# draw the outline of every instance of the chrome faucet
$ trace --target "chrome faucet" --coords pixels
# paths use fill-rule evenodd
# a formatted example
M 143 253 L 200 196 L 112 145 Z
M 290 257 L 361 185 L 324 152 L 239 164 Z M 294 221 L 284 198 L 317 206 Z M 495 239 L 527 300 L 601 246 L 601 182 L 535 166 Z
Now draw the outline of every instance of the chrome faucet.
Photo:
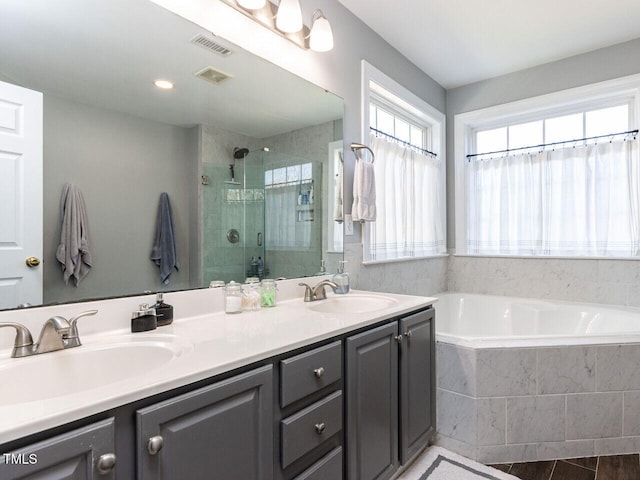
M 0 323 L 0 327 L 12 327 L 17 331 L 11 356 L 13 358 L 18 358 L 81 346 L 77 328 L 77 320 L 82 317 L 96 314 L 98 310 L 90 310 L 79 314 L 68 320 L 60 316 L 54 316 L 48 319 L 43 326 L 38 341 L 34 345 L 32 336 L 28 328 L 23 325 L 16 323 Z
M 339 288 L 337 284 L 329 280 L 323 280 L 313 287 L 311 287 L 305 283 L 299 283 L 298 286 L 304 286 L 305 288 L 304 302 L 311 302 L 319 300 L 323 300 L 327 298 L 326 295 L 325 286 L 329 286 L 335 291 Z

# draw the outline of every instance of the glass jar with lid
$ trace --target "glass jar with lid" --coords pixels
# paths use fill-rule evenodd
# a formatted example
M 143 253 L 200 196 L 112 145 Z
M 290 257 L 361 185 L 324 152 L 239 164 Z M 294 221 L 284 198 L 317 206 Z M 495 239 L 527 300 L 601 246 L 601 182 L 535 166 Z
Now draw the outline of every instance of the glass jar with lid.
M 225 302 L 224 300 L 225 308 L 225 313 L 239 313 L 242 311 L 243 301 L 243 297 L 241 285 L 233 281 L 231 281 L 226 285 L 225 290 Z
M 276 306 L 277 296 L 277 284 L 275 280 L 271 279 L 263 279 L 261 283 L 261 295 L 260 293 L 261 305 L 263 307 L 272 307 Z
M 246 283 L 242 286 L 243 302 L 243 309 L 247 311 L 255 311 L 260 309 L 261 289 L 260 284 L 257 278 L 254 280 L 247 279 L 248 283 Z

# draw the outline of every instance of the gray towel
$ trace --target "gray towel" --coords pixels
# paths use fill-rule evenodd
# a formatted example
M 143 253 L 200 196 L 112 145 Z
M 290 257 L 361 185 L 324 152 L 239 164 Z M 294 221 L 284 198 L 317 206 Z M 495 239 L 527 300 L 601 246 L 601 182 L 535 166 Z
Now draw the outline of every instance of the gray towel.
M 160 279 L 163 284 L 168 284 L 170 276 L 172 272 L 172 267 L 179 271 L 179 265 L 178 252 L 176 240 L 176 233 L 170 201 L 167 193 L 163 192 L 160 197 L 157 214 L 155 236 L 150 258 L 156 265 L 160 267 Z
M 56 258 L 62 266 L 64 283 L 68 284 L 71 277 L 76 287 L 86 277 L 92 266 L 92 258 L 89 247 L 88 228 L 88 221 L 85 203 L 81 192 L 76 186 L 66 183 L 63 188 L 60 201 L 61 229 L 60 243 L 56 253 Z

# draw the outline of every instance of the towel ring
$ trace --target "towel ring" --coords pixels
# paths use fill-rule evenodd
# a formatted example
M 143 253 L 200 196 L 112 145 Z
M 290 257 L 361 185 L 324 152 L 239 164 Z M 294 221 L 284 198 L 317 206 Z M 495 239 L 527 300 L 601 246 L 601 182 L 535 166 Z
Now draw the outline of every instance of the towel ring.
M 354 153 L 354 154 L 358 160 L 359 158 L 356 152 L 359 150 L 365 149 L 369 151 L 371 156 L 371 163 L 373 164 L 375 161 L 375 156 L 371 148 L 366 145 L 359 143 L 353 142 L 350 144 L 350 148 Z

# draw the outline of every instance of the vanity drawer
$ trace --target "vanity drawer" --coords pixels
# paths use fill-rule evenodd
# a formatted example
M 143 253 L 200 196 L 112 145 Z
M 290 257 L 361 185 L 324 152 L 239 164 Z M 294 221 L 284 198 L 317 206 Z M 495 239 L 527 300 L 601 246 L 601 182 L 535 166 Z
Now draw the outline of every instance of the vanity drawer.
M 342 343 L 338 341 L 284 360 L 280 362 L 281 382 L 280 401 L 282 408 L 318 390 L 339 380 L 342 375 Z
M 282 469 L 286 468 L 294 461 L 313 449 L 335 434 L 342 430 L 342 406 L 343 402 L 342 391 L 338 391 L 281 421 L 281 451 Z
M 298 476 L 293 480 L 342 480 L 343 476 L 343 462 L 342 447 L 338 447 L 332 451 Z

